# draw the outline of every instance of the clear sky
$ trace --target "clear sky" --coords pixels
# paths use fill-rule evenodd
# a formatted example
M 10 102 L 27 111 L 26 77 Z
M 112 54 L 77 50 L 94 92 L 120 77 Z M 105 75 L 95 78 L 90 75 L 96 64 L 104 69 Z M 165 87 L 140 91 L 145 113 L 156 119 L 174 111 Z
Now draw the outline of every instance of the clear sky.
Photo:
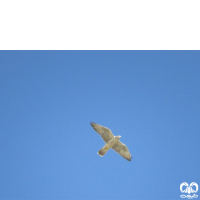
M 184 182 L 195 182 L 200 185 L 200 51 L 0 51 L 0 58 L 0 160 L 0 199 L 115 199 L 181 199 L 180 184 Z M 90 122 L 94 122 L 110 128 L 114 135 L 121 135 L 121 141 L 127 145 L 133 158 L 130 163 L 111 149 L 103 158 L 96 154 L 103 147 L 104 143 L 100 136 L 90 127 Z

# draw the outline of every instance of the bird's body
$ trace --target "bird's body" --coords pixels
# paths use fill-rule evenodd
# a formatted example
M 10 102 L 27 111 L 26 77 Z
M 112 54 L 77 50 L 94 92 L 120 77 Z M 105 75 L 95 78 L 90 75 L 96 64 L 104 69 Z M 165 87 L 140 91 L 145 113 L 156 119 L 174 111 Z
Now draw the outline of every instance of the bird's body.
M 98 153 L 101 157 L 102 156 L 110 149 L 119 141 L 119 138 L 116 136 L 113 137 L 113 138 L 108 141 L 105 145 Z
M 97 133 L 99 133 L 104 141 L 106 143 L 102 149 L 98 151 L 98 153 L 100 156 L 104 156 L 107 152 L 108 150 L 112 148 L 114 150 L 118 153 L 123 157 L 128 160 L 131 161 L 131 155 L 127 147 L 122 143 L 118 140 L 122 137 L 120 136 L 114 136 L 111 131 L 111 130 L 103 126 L 97 124 L 93 122 L 92 121 L 91 125 Z

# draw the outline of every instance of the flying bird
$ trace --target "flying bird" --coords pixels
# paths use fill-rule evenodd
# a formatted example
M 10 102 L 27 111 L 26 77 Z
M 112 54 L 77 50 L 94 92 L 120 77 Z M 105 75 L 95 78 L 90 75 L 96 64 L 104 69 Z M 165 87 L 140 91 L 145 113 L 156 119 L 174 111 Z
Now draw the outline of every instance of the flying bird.
M 112 148 L 115 151 L 121 155 L 121 156 L 129 161 L 131 161 L 132 158 L 130 153 L 126 145 L 120 142 L 119 139 L 122 137 L 120 136 L 114 136 L 111 131 L 111 130 L 103 126 L 97 124 L 93 122 L 90 123 L 94 130 L 101 136 L 105 143 L 106 143 L 102 149 L 97 152 L 99 154 L 97 155 L 104 156 L 107 152 L 108 150 Z

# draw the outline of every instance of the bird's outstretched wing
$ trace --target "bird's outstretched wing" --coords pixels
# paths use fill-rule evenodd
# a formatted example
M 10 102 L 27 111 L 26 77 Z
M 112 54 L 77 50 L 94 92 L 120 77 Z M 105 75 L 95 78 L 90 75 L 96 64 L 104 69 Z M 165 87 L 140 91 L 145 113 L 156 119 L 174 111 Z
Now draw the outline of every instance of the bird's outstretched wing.
M 93 128 L 96 132 L 100 134 L 104 141 L 107 142 L 114 137 L 114 136 L 111 131 L 111 130 L 103 126 L 97 124 L 93 122 L 90 123 Z
M 130 153 L 126 145 L 122 143 L 119 141 L 111 148 L 114 150 L 121 155 L 121 156 L 129 161 L 131 161 L 132 158 Z

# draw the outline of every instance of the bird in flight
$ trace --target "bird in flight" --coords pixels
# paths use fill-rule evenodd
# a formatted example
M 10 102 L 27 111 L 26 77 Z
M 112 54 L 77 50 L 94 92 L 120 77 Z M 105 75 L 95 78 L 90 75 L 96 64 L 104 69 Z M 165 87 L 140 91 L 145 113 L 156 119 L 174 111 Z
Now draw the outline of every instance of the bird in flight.
M 105 127 L 100 125 L 93 122 L 90 123 L 94 130 L 101 136 L 105 143 L 106 143 L 102 149 L 97 152 L 99 154 L 97 155 L 104 156 L 110 148 L 111 149 L 112 149 L 121 155 L 121 156 L 129 161 L 131 161 L 132 158 L 130 153 L 126 145 L 120 142 L 119 139 L 122 137 L 120 136 L 114 136 L 111 131 L 111 130 Z

